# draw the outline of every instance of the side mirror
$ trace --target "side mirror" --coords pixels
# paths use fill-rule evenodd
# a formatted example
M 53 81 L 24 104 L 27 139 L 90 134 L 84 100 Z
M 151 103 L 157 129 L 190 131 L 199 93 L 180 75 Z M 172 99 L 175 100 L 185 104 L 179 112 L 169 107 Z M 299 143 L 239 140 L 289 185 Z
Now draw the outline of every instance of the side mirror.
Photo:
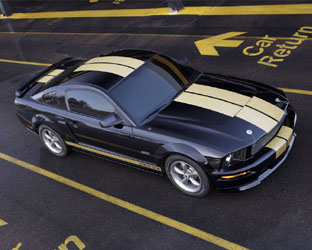
M 101 127 L 106 128 L 114 126 L 120 125 L 124 122 L 123 121 L 118 115 L 112 113 L 107 115 L 99 122 Z

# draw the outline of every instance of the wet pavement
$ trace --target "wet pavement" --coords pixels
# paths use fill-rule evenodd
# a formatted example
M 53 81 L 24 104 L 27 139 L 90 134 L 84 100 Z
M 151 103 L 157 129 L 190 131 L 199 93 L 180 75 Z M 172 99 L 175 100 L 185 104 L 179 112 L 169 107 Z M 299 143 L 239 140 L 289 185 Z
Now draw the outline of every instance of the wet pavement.
M 45 67 L 21 64 L 17 61 L 53 63 L 67 57 L 89 58 L 116 48 L 141 48 L 155 50 L 177 58 L 187 57 L 190 64 L 204 71 L 236 76 L 270 84 L 282 88 L 305 90 L 312 90 L 311 82 L 312 74 L 312 30 L 311 15 L 304 14 L 292 15 L 274 15 L 223 15 L 217 16 L 177 15 L 130 17 L 17 19 L 0 19 L 0 85 L 0 152 L 72 180 L 86 186 L 173 219 L 250 249 L 281 249 L 298 250 L 311 249 L 312 201 L 311 197 L 312 185 L 311 151 L 312 139 L 311 127 L 312 119 L 310 112 L 312 101 L 312 95 L 287 93 L 298 115 L 296 131 L 298 135 L 291 153 L 283 165 L 259 186 L 249 191 L 233 193 L 223 193 L 215 191 L 203 199 L 190 198 L 177 191 L 166 178 L 150 174 L 108 161 L 72 151 L 66 158 L 56 158 L 45 149 L 38 138 L 25 130 L 16 117 L 13 104 L 15 90 L 33 75 Z M 4 160 L 0 159 L 0 249 L 62 249 L 62 244 L 68 239 L 68 249 L 147 249 L 223 249 L 213 242 L 206 241 L 140 215 L 36 173 Z M 65 11 L 76 10 L 105 10 L 151 8 L 167 7 L 167 1 L 126 1 L 115 4 L 109 1 L 94 3 L 72 1 L 39 3 L 35 1 L 10 2 L 13 12 Z M 201 55 L 194 42 L 229 32 L 246 32 L 230 39 L 244 41 L 237 47 L 215 47 L 220 56 Z M 305 4 L 309 1 L 219 1 L 184 1 L 185 6 L 226 6 L 288 4 Z M 280 58 L 277 51 L 283 45 L 293 47 Z M 280 60 L 265 64 L 258 63 L 266 61 L 265 56 Z M 259 46 L 263 40 L 272 41 L 271 46 L 263 47 Z M 17 63 L 1 62 L 1 59 L 13 60 Z M 9 224 L 1 226 L 1 219 Z

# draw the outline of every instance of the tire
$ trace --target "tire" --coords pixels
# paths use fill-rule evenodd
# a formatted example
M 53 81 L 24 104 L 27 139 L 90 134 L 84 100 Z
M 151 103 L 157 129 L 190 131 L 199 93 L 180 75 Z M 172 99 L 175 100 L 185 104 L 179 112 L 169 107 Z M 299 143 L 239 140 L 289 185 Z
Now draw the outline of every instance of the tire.
M 211 184 L 207 175 L 199 165 L 194 161 L 188 158 L 181 155 L 172 155 L 167 158 L 165 164 L 166 174 L 174 186 L 179 190 L 185 194 L 195 197 L 202 197 L 206 196 L 211 189 L 212 188 Z
M 39 130 L 39 135 L 42 142 L 47 149 L 54 155 L 60 157 L 64 157 L 67 155 L 68 151 L 68 149 L 65 143 L 59 134 L 54 130 L 48 126 L 46 125 L 40 125 Z

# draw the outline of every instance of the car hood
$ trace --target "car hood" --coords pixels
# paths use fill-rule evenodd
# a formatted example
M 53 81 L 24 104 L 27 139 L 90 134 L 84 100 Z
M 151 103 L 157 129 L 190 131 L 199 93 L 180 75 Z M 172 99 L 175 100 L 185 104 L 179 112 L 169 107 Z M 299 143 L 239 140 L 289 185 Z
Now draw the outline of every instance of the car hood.
M 200 145 L 199 150 L 206 155 L 210 154 L 207 152 L 202 152 L 206 149 L 216 157 L 222 157 L 227 154 L 253 144 L 281 124 L 284 117 L 284 110 L 287 105 L 287 99 L 277 91 L 276 93 L 263 85 L 259 86 L 255 85 L 242 84 L 238 85 L 235 83 L 211 81 L 205 79 L 188 88 L 169 105 L 158 114 L 148 125 L 151 128 L 159 133 L 164 134 L 178 138 L 186 143 Z M 236 96 L 247 100 L 243 103 L 238 98 L 237 102 L 239 105 L 231 103 L 237 100 L 232 96 Z M 198 93 L 194 93 L 196 85 L 200 85 L 198 89 Z M 281 102 L 276 102 L 276 98 L 279 98 Z M 226 96 L 230 100 L 224 100 Z M 201 87 L 209 87 L 206 89 Z M 213 91 L 210 95 L 209 91 Z M 234 106 L 235 110 L 231 110 Z

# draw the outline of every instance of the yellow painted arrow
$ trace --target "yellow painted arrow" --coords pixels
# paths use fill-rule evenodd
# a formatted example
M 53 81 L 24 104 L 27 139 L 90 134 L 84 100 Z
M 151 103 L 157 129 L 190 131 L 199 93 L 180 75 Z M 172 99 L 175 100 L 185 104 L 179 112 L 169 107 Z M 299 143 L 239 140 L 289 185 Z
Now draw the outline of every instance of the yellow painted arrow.
M 8 223 L 0 219 L 0 226 L 3 226 L 8 224 Z
M 201 55 L 204 55 L 219 56 L 219 54 L 215 48 L 216 47 L 238 47 L 241 43 L 245 42 L 241 40 L 224 40 L 226 39 L 241 35 L 247 33 L 245 32 L 229 32 L 227 33 L 226 33 L 208 38 L 201 40 L 196 41 L 195 44 L 197 47 Z

